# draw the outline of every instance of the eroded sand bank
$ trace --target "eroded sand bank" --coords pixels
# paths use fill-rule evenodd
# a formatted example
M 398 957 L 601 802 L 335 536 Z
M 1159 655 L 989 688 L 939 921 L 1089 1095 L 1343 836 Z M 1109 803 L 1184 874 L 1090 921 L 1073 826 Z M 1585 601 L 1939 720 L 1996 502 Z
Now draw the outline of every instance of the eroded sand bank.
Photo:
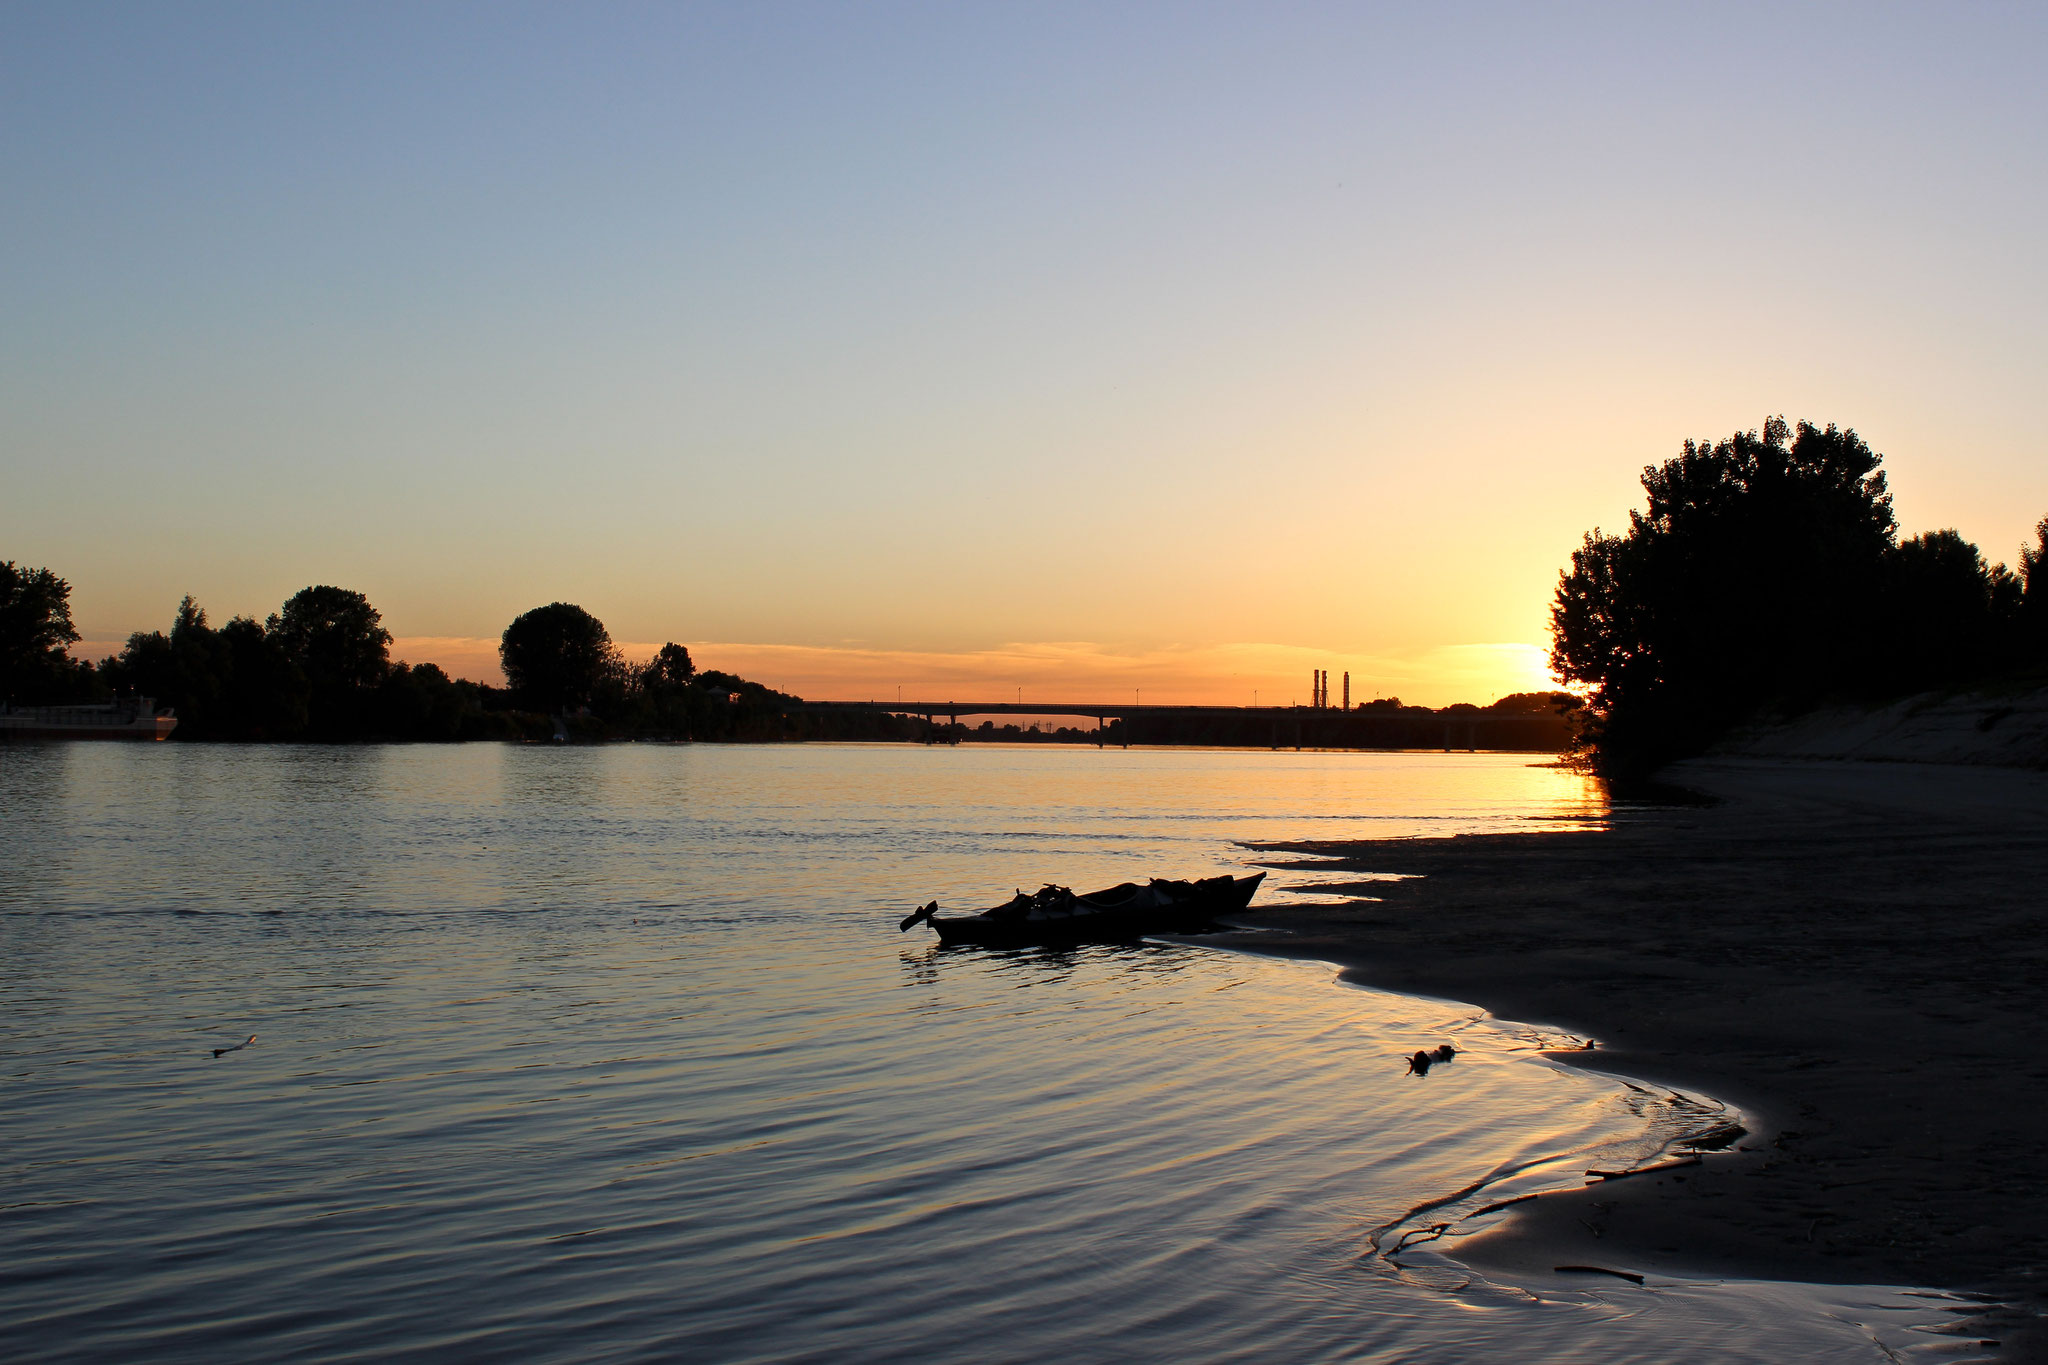
M 1459 1258 L 1537 1274 L 1566 1262 L 1753 1277 L 1965 1288 L 2039 1302 L 2048 1278 L 2048 774 L 2006 769 L 1875 763 L 1714 760 L 1679 765 L 1668 777 L 1718 799 L 1711 807 L 1622 810 L 1609 831 L 1288 846 L 1322 866 L 1410 879 L 1359 882 L 1351 904 L 1263 906 L 1245 921 L 1289 936 L 1236 935 L 1233 946 L 1329 958 L 1372 985 L 1468 1001 L 1504 1017 L 1561 1026 L 1600 1039 L 1600 1050 L 1570 1060 L 1734 1102 L 1759 1121 L 1744 1151 L 1684 1172 L 1619 1181 L 1519 1206 L 1498 1230 L 1462 1242 Z

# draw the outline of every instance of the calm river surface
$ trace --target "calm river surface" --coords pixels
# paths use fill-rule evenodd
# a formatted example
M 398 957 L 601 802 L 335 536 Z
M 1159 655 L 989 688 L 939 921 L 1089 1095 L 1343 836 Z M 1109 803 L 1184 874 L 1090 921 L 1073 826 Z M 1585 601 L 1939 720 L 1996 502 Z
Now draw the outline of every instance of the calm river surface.
M 1428 1203 L 1490 1179 L 1456 1211 L 1650 1152 L 1702 1117 L 1697 1107 L 1536 1059 L 1541 1032 L 1457 1005 L 1340 986 L 1332 968 L 1172 943 L 1061 952 L 948 950 L 895 924 L 916 902 L 975 908 L 1050 879 L 1076 886 L 1246 868 L 1239 840 L 1453 833 L 1607 819 L 1596 788 L 1521 757 L 913 746 L 236 747 L 165 744 L 0 747 L 0 1318 L 9 1360 L 1307 1361 L 1878 1360 L 1943 1350 L 1934 1301 L 1885 1291 L 1677 1281 L 1538 1289 L 1489 1284 L 1428 1251 L 1390 1265 L 1372 1239 Z M 1421 1080 L 1404 1075 L 1401 1056 L 1445 1040 L 1463 1054 Z

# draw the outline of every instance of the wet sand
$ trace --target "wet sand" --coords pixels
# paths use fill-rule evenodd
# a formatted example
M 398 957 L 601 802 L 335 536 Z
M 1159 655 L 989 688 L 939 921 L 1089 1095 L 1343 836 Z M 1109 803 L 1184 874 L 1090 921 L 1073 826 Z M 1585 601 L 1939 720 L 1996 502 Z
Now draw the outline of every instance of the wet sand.
M 1230 946 L 1331 959 L 1374 986 L 1477 1003 L 1501 1017 L 1557 1026 L 1600 1040 L 1570 1061 L 1738 1104 L 1755 1130 L 1733 1152 L 1686 1171 L 1614 1181 L 1520 1205 L 1453 1253 L 1479 1266 L 1537 1278 L 1563 1263 L 1679 1273 L 1951 1288 L 2040 1304 L 2048 1278 L 2048 773 L 1908 764 L 1721 759 L 1679 765 L 1664 776 L 1716 799 L 1712 806 L 1622 809 L 1607 831 L 1285 846 L 1269 862 L 1362 873 L 1340 907 L 1275 901 L 1242 919 L 1262 932 L 1229 936 Z M 2001 1334 L 2014 1358 L 2048 1358 L 2035 1333 L 2009 1324 Z M 1455 1083 L 1455 1069 L 1415 1083 Z

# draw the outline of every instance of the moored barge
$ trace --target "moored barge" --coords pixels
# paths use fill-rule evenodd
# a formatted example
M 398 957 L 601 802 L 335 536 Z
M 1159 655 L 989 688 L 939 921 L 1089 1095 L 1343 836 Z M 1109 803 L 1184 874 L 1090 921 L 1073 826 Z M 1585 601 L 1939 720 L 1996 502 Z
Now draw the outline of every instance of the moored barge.
M 172 709 L 157 711 L 154 697 L 137 697 L 108 703 L 20 708 L 0 703 L 0 741 L 19 739 L 122 739 L 158 741 L 168 738 L 178 723 Z

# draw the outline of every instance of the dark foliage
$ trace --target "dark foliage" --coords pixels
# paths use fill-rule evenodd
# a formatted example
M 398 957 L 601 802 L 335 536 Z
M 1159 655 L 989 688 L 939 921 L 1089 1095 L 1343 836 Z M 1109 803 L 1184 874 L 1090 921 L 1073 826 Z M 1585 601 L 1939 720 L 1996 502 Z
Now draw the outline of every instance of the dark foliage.
M 603 623 L 579 606 L 557 602 L 525 612 L 510 624 L 501 637 L 500 658 L 510 689 L 523 706 L 559 716 L 613 699 L 624 691 L 625 667 Z
M 1714 444 L 1687 441 L 1678 457 L 1642 473 L 1648 507 L 1632 513 L 1626 535 L 1589 534 L 1561 578 L 1552 607 L 1552 666 L 1561 678 L 1587 687 L 1586 734 L 1606 769 L 1625 775 L 1700 751 L 1739 719 L 1760 711 L 1797 712 L 1829 697 L 1870 697 L 1973 680 L 2024 657 L 2016 624 L 2028 609 L 2029 586 L 1948 530 L 1899 542 L 1881 460 L 1853 431 L 1774 420 Z
M 671 642 L 665 644 L 652 660 L 634 675 L 637 693 L 633 699 L 630 720 L 634 730 L 672 738 L 687 737 L 700 727 L 702 707 L 692 685 L 695 680 L 696 669 L 686 648 Z
M 359 592 L 319 586 L 294 595 L 266 624 L 241 616 L 216 632 L 195 600 L 185 597 L 168 632 L 140 632 L 97 670 L 72 666 L 100 691 L 150 696 L 179 716 L 175 740 L 447 741 L 468 739 L 595 740 L 622 738 L 745 740 L 833 738 L 901 739 L 914 735 L 910 723 L 886 716 L 815 716 L 789 709 L 799 700 L 725 673 L 698 673 L 685 647 L 667 643 L 645 667 L 627 668 L 601 622 L 579 608 L 558 603 L 521 615 L 505 633 L 504 655 L 515 686 L 503 690 L 449 677 L 438 665 L 388 661 L 390 639 L 376 610 Z M 76 687 L 61 700 L 83 699 Z
M 673 689 L 687 686 L 697 671 L 686 647 L 670 642 L 664 644 L 653 659 L 640 672 L 640 684 L 647 689 Z
M 390 667 L 388 653 L 392 637 L 381 625 L 381 616 L 362 593 L 330 586 L 313 586 L 294 594 L 267 623 L 266 632 L 305 679 L 309 698 L 309 731 L 315 738 L 348 738 L 362 733 L 373 725 L 373 697 Z
M 2018 574 L 2021 596 L 2016 614 L 2015 637 L 2019 651 L 2030 660 L 2048 659 L 2048 517 L 2036 525 L 2036 544 L 2021 550 Z
M 66 654 L 66 647 L 79 639 L 69 608 L 70 584 L 46 568 L 33 569 L 0 560 L 0 701 L 29 706 L 77 700 L 92 687 L 92 675 Z
M 1562 714 L 1574 711 L 1581 705 L 1579 699 L 1571 693 L 1554 691 L 1509 694 L 1498 699 L 1485 708 L 1494 712 L 1519 715 Z
M 122 653 L 101 664 L 101 676 L 113 692 L 154 697 L 159 706 L 172 708 L 179 718 L 178 739 L 276 740 L 302 738 L 309 725 L 309 691 L 305 674 L 261 622 L 238 616 L 217 632 L 210 627 L 205 612 L 189 594 L 182 600 L 170 631 L 132 634 Z
M 169 632 L 136 633 L 120 654 L 101 663 L 98 678 L 112 693 L 148 695 L 179 716 L 175 740 L 279 741 L 284 740 L 352 741 L 374 739 L 440 741 L 546 733 L 544 721 L 486 714 L 479 685 L 450 679 L 438 666 L 387 662 L 390 637 L 375 610 L 361 594 L 335 588 L 309 588 L 294 596 L 266 623 L 238 616 L 216 631 L 196 601 L 184 598 Z
M 1987 566 L 1978 548 L 1950 529 L 1918 535 L 1901 543 L 1892 556 L 1889 589 L 1890 666 L 1894 682 L 1905 688 L 1915 690 L 1970 681 L 2004 659 L 2005 645 L 2020 604 L 2020 582 L 2002 566 Z

